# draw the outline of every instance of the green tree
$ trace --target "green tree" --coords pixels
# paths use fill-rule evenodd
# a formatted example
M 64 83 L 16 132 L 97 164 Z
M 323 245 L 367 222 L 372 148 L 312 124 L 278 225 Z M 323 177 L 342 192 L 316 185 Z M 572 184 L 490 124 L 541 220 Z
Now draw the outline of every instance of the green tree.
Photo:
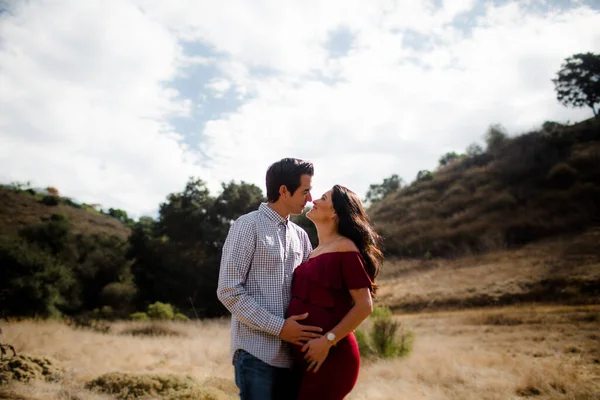
M 224 184 L 222 193 L 216 197 L 211 196 L 202 179 L 191 178 L 182 192 L 169 194 L 166 202 L 160 205 L 158 221 L 154 222 L 148 220 L 139 222 L 134 226 L 130 241 L 130 256 L 133 260 L 132 269 L 138 289 L 140 309 L 156 301 L 172 304 L 179 309 L 189 310 L 192 302 L 199 315 L 203 317 L 221 315 L 227 312 L 216 297 L 216 290 L 222 246 L 229 230 L 231 222 L 241 215 L 257 208 L 264 196 L 258 187 L 243 182 L 239 184 L 234 182 Z
M 449 152 L 440 157 L 439 161 L 439 165 L 441 166 L 445 166 L 460 158 L 460 155 L 455 152 Z
M 566 58 L 560 69 L 557 73 L 557 77 L 551 81 L 554 83 L 558 101 L 566 106 L 579 107 L 587 106 L 591 108 L 595 116 L 599 116 L 596 108 L 596 104 L 600 104 L 600 54 L 589 53 L 578 53 Z
M 419 181 L 427 181 L 433 179 L 433 174 L 428 170 L 421 170 L 417 173 L 416 180 Z
M 484 153 L 482 146 L 476 143 L 472 143 L 467 147 L 466 151 L 466 155 L 472 157 L 480 155 Z
M 231 222 L 240 216 L 254 210 L 256 210 L 261 203 L 267 201 L 262 191 L 258 186 L 244 182 L 236 183 L 232 181 L 227 184 L 222 183 L 222 192 L 216 198 L 210 211 L 217 229 L 221 230 L 218 234 L 219 238 L 226 236 L 228 230 Z M 220 247 L 223 243 L 219 242 Z
M 403 186 L 404 182 L 397 174 L 392 174 L 389 178 L 385 178 L 381 184 L 371 184 L 368 191 L 366 195 L 365 202 L 370 203 L 374 203 L 381 200 L 388 195 L 398 190 Z
M 47 251 L 32 243 L 18 237 L 0 236 L 0 294 L 1 306 L 6 315 L 25 316 L 57 316 L 61 314 L 61 310 L 66 304 L 65 295 L 73 284 L 73 278 L 69 270 Z
M 506 129 L 500 124 L 494 124 L 489 126 L 485 136 L 484 136 L 488 151 L 496 149 L 507 140 L 508 137 Z
M 120 221 L 125 224 L 130 224 L 134 221 L 130 218 L 129 219 L 127 212 L 123 210 L 119 209 L 117 209 L 109 208 L 108 213 L 108 215 Z

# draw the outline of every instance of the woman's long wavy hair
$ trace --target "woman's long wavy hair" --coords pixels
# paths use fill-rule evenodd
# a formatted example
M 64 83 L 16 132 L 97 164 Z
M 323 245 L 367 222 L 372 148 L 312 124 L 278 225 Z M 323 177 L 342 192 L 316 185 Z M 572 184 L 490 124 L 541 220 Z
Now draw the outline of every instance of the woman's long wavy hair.
M 374 282 L 379 272 L 383 259 L 383 254 L 381 248 L 381 238 L 374 230 L 358 196 L 350 190 L 340 185 L 334 185 L 332 193 L 332 200 L 333 206 L 338 218 L 338 233 L 352 240 L 357 247 L 365 263 L 366 270 L 373 283 L 372 295 L 375 294 L 377 287 Z

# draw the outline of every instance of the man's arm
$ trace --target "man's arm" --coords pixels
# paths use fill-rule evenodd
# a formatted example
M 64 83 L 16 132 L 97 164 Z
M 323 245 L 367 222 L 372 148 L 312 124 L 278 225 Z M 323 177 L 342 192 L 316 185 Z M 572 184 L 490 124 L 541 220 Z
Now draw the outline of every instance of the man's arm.
M 259 305 L 246 291 L 244 286 L 252 262 L 257 240 L 256 228 L 253 222 L 245 219 L 238 219 L 230 229 L 228 236 L 223 247 L 219 276 L 217 295 L 219 299 L 230 312 L 243 323 L 253 328 L 258 329 L 280 338 L 285 341 L 300 345 L 312 338 L 320 337 L 321 335 L 313 332 L 322 332 L 322 328 L 302 325 L 296 321 L 307 318 L 308 313 L 298 316 L 291 316 L 287 319 L 275 316 Z
M 277 337 L 284 326 L 285 320 L 270 313 L 258 304 L 255 299 L 248 294 L 244 287 L 254 254 L 257 236 L 255 222 L 242 218 L 233 223 L 223 247 L 220 268 L 217 295 L 225 307 L 243 323 L 255 329 L 259 329 Z

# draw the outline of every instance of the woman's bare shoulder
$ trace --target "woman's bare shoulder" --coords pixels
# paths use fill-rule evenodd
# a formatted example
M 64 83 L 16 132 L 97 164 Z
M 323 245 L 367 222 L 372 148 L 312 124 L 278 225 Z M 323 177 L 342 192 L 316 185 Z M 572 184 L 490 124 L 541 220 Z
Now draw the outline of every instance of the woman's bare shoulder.
M 337 241 L 334 251 L 339 252 L 359 251 L 357 247 L 351 239 L 344 237 Z

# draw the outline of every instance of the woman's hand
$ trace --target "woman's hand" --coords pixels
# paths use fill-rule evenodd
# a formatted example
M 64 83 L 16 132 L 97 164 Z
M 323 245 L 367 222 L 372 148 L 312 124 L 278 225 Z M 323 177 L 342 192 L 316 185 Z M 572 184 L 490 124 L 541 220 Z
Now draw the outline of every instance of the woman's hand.
M 309 364 L 307 371 L 313 371 L 313 374 L 317 372 L 327 357 L 331 344 L 324 336 L 319 338 L 310 340 L 303 346 L 302 351 L 306 353 L 304 358 Z

